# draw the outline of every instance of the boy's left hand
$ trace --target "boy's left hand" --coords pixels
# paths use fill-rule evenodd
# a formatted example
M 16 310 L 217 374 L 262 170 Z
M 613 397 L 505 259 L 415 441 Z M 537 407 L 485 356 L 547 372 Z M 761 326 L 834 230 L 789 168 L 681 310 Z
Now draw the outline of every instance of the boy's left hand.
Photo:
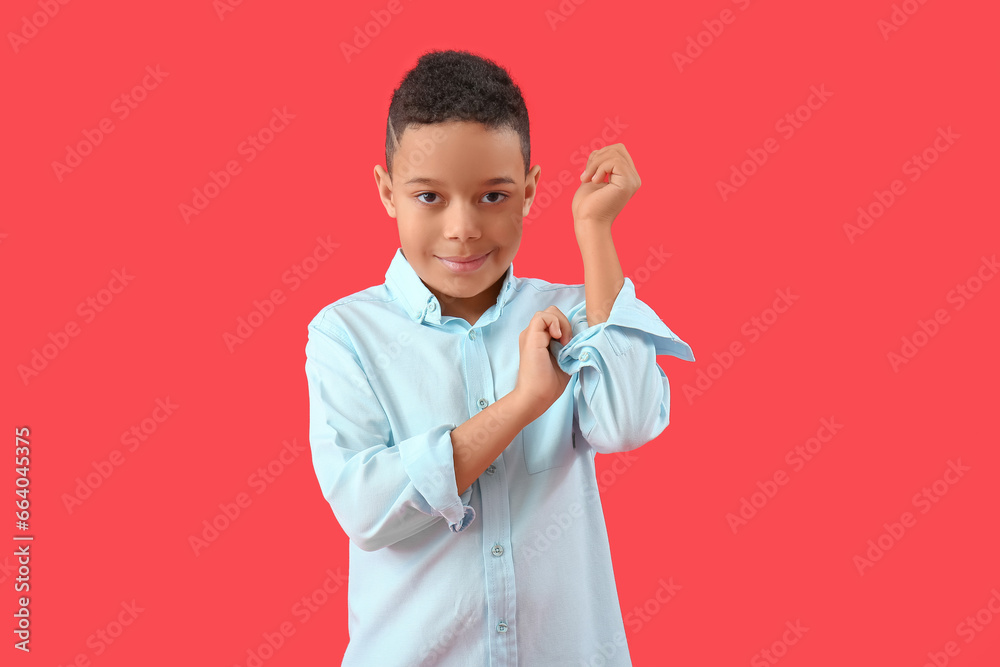
M 641 182 L 633 161 L 622 143 L 617 143 L 594 151 L 590 154 L 581 178 L 582 182 L 575 194 L 572 203 L 572 213 L 574 220 L 574 226 L 578 228 L 583 225 L 595 225 L 601 228 L 610 229 L 615 218 L 640 186 Z M 608 182 L 603 181 L 608 177 Z

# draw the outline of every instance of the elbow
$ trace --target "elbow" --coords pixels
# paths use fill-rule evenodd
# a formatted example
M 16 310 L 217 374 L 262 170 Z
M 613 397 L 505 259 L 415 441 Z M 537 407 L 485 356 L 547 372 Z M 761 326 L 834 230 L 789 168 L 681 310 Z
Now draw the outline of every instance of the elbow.
M 641 445 L 653 440 L 659 436 L 669 424 L 669 415 L 670 409 L 669 394 L 665 393 L 658 402 L 650 406 L 643 414 L 635 415 L 633 423 L 637 425 L 631 437 Z
M 631 451 L 653 440 L 661 434 L 669 424 L 669 405 L 668 394 L 657 403 L 635 402 L 630 404 L 617 415 L 611 415 L 606 424 L 598 422 L 585 438 L 598 453 L 619 453 Z
M 392 544 L 381 539 L 377 535 L 349 534 L 350 539 L 357 547 L 366 552 L 372 552 L 377 551 Z
M 352 498 L 343 497 L 330 493 L 325 496 L 341 528 L 351 541 L 362 550 L 368 552 L 376 551 L 392 544 L 393 540 L 389 540 L 384 520 L 373 513 L 364 511 L 366 503 L 362 503 Z
M 669 404 L 660 404 L 658 413 L 652 421 L 647 426 L 645 431 L 646 435 L 646 442 L 650 441 L 658 437 L 666 428 L 669 424 Z
M 335 511 L 342 528 L 352 543 L 362 550 L 368 552 L 377 551 L 393 544 L 396 540 L 390 538 L 386 530 L 370 518 L 353 518 L 343 517 Z
M 639 442 L 637 446 L 653 440 L 659 436 L 669 424 L 670 408 L 670 395 L 669 382 L 664 372 L 656 365 L 659 377 L 652 382 L 649 391 L 645 394 L 652 399 L 646 403 L 636 401 L 636 406 L 644 406 L 641 412 L 631 415 L 630 424 L 634 426 L 630 434 L 633 441 Z
M 602 392 L 594 390 L 588 410 L 591 416 L 587 421 L 592 421 L 590 432 L 584 436 L 597 453 L 617 453 L 631 451 L 658 437 L 669 424 L 670 402 L 670 390 L 668 378 L 656 362 L 651 350 L 652 357 L 649 364 L 615 379 L 612 387 L 605 385 Z
M 665 428 L 667 424 L 666 418 L 649 420 L 643 415 L 634 420 L 624 420 L 610 425 L 606 428 L 599 425 L 585 438 L 598 453 L 621 453 L 631 451 L 638 448 L 657 437 Z
M 372 502 L 364 500 L 353 499 L 345 502 L 331 503 L 339 523 L 351 541 L 363 551 L 374 552 L 393 545 L 428 527 L 440 518 L 440 514 L 432 516 L 422 513 L 417 510 L 409 511 L 405 505 L 396 505 L 381 512 L 371 509 Z

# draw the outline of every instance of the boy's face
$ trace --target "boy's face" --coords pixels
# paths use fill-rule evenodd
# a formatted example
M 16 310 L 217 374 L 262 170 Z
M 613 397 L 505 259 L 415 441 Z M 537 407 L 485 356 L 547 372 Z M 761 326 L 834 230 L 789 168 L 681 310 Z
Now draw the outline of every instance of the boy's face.
M 519 137 L 513 130 L 490 130 L 479 122 L 450 121 L 406 128 L 395 153 L 391 178 L 379 164 L 374 169 L 381 200 L 389 215 L 397 220 L 402 253 L 419 277 L 441 303 L 442 315 L 460 316 L 473 324 L 497 299 L 504 275 L 519 247 L 522 231 L 522 217 L 528 213 L 541 171 L 537 164 L 525 178 Z M 484 260 L 454 265 L 440 259 L 451 257 L 480 257 Z

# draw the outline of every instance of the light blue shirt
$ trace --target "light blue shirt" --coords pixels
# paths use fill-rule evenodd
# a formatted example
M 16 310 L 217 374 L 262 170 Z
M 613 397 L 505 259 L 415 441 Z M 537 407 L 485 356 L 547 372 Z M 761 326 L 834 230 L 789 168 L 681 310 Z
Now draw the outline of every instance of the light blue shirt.
M 477 667 L 631 665 L 595 471 L 595 455 L 630 451 L 657 437 L 669 423 L 669 381 L 655 359 L 659 353 L 695 361 L 690 346 L 675 335 L 636 294 L 632 280 L 627 277 L 606 321 L 589 328 L 585 310 L 585 287 L 514 276 L 511 262 L 497 300 L 473 326 L 461 318 L 441 315 L 441 305 L 397 248 L 382 284 L 354 293 L 323 308 L 309 324 L 305 368 L 308 381 L 312 458 L 319 485 L 349 539 L 348 624 L 350 640 L 341 664 L 346 667 Z M 564 392 L 543 415 L 525 427 L 486 471 L 460 496 L 457 491 L 450 431 L 515 388 L 519 363 L 519 336 L 535 312 L 555 304 L 571 321 L 573 337 L 558 353 L 558 365 L 572 376 Z

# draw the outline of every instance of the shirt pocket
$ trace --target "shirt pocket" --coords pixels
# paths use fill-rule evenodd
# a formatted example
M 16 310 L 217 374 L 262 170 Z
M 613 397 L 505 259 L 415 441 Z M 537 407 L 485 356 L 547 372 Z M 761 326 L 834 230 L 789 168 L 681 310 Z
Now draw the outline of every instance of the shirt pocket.
M 574 460 L 579 444 L 575 435 L 573 422 L 574 410 L 572 382 L 560 397 L 549 408 L 542 416 L 522 428 L 522 444 L 527 472 L 535 473 L 568 465 Z

